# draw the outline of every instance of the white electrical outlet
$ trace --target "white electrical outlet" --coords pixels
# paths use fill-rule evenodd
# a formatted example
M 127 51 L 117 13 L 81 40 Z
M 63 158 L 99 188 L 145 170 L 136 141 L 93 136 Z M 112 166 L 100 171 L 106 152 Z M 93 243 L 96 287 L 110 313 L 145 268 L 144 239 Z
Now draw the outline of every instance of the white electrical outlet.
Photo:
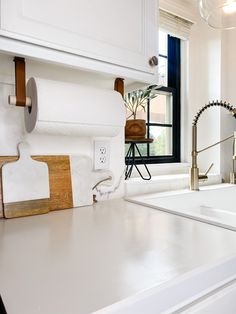
M 94 168 L 95 170 L 104 169 L 109 169 L 110 157 L 110 142 L 108 141 L 94 141 Z

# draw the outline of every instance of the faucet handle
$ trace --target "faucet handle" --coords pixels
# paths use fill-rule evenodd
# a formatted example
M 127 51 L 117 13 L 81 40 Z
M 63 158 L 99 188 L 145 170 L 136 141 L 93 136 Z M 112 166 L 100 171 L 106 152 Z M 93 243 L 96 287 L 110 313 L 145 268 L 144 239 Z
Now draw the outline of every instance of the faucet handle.
M 214 163 L 212 163 L 205 173 L 203 175 L 199 175 L 199 180 L 207 180 L 208 178 L 208 174 L 212 167 L 213 167 Z

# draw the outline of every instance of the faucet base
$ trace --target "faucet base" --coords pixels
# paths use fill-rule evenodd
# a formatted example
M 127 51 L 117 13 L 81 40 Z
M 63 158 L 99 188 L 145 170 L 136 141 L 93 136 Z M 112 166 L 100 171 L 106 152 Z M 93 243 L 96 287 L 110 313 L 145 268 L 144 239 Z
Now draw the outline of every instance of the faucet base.
M 190 169 L 190 190 L 199 191 L 199 168 L 193 167 L 191 168 Z
M 230 183 L 232 184 L 236 184 L 236 173 L 235 172 L 231 172 L 230 175 Z

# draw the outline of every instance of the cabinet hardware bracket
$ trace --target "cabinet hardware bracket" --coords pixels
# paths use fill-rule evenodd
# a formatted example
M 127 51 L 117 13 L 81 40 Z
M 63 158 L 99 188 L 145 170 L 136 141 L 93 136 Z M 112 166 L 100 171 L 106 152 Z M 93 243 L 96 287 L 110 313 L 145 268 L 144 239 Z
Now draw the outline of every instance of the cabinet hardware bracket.
M 8 100 L 10 105 L 21 106 L 19 107 L 31 106 L 31 99 L 28 97 L 26 97 L 26 84 L 25 65 L 25 59 L 20 57 L 14 57 L 15 67 L 15 96 L 11 95 L 9 95 L 9 100 Z

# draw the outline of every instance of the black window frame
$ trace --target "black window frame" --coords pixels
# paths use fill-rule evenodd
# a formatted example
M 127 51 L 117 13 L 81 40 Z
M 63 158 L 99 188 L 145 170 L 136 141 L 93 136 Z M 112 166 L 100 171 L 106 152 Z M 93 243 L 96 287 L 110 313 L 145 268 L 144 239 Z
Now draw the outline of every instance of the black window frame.
M 149 137 L 150 131 L 150 126 L 155 126 L 172 127 L 172 155 L 166 155 L 150 156 L 150 145 L 152 144 L 147 143 L 147 156 L 143 156 L 143 160 L 139 157 L 135 157 L 135 162 L 142 165 L 143 161 L 147 164 L 169 163 L 180 162 L 180 150 L 181 152 L 180 141 L 181 134 L 180 132 L 181 118 L 180 91 L 181 85 L 180 78 L 181 74 L 180 53 L 180 39 L 172 36 L 168 34 L 168 52 L 167 56 L 159 54 L 160 57 L 168 58 L 168 82 L 167 87 L 161 87 L 159 91 L 170 93 L 172 94 L 173 105 L 172 120 L 172 124 L 168 124 L 156 123 L 150 122 L 150 101 L 148 101 L 147 106 L 147 118 L 146 122 L 147 130 L 147 137 Z M 126 161 L 127 164 L 127 158 Z

